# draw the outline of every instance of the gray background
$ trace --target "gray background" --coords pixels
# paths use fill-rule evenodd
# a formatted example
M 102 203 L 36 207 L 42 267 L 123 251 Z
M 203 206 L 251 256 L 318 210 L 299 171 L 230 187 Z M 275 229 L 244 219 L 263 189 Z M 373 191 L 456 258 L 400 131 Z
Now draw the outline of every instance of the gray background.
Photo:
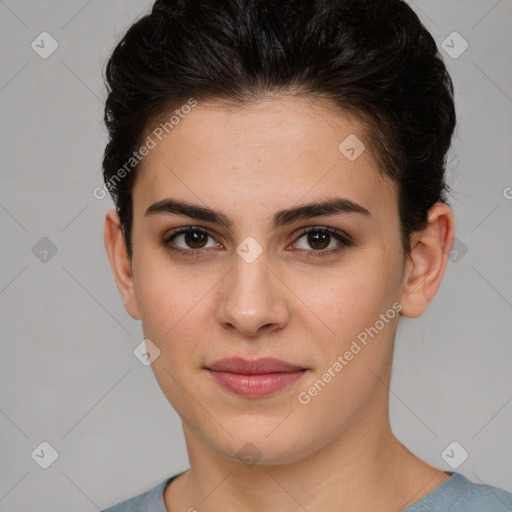
M 70 0 L 66 1 L 0 0 L 0 42 L 1 181 L 0 196 L 1 255 L 0 276 L 0 324 L 2 328 L 0 419 L 0 511 L 95 511 L 149 489 L 167 477 L 189 467 L 180 422 L 160 390 L 149 367 L 143 366 L 132 352 L 143 339 L 140 323 L 128 317 L 114 282 L 103 243 L 104 215 L 113 205 L 110 198 L 95 200 L 92 191 L 102 185 L 101 160 L 106 138 L 102 119 L 105 94 L 102 78 L 103 65 L 124 30 L 151 6 L 150 0 Z M 449 182 L 454 189 L 457 244 L 438 294 L 422 318 L 401 320 L 391 390 L 391 420 L 396 435 L 414 452 L 433 465 L 451 470 L 440 454 L 455 440 L 470 454 L 457 470 L 475 482 L 491 483 L 512 492 L 512 275 L 510 271 L 512 244 L 512 182 L 512 77 L 509 51 L 512 46 L 512 0 L 418 0 L 411 3 L 441 48 L 446 39 L 454 52 L 461 49 L 461 40 L 448 37 L 456 30 L 470 47 L 456 59 L 441 50 L 455 84 L 459 124 L 450 157 Z M 50 58 L 42 59 L 30 45 L 45 30 L 60 44 Z M 59 453 L 50 468 L 43 470 L 31 455 L 45 441 Z M 53 245 L 57 254 L 38 252 Z

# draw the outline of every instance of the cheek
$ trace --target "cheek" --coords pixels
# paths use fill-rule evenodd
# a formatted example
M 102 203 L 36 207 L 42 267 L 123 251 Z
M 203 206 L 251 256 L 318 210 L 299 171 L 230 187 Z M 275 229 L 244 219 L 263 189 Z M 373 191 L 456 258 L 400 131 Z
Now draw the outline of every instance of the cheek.
M 145 338 L 149 338 L 159 348 L 160 353 L 151 366 L 156 379 L 165 396 L 179 414 L 185 418 L 189 413 L 191 397 L 201 396 L 201 390 L 191 376 L 192 367 L 200 368 L 202 361 L 200 347 L 204 347 L 205 321 L 207 313 L 204 309 L 207 301 L 203 300 L 211 287 L 207 282 L 189 277 L 183 272 L 178 273 L 169 269 L 161 270 L 149 265 L 138 273 L 139 280 L 137 298 Z
M 180 324 L 185 320 L 197 301 L 197 295 L 199 291 L 190 281 L 162 266 L 149 263 L 135 268 L 137 300 L 145 337 L 156 340 L 157 345 L 166 344 L 172 339 L 175 332 L 180 329 Z
M 374 259 L 370 264 L 357 266 L 329 281 L 323 288 L 324 293 L 310 294 L 311 306 L 335 334 L 315 335 L 315 344 L 319 357 L 315 371 L 299 390 L 302 394 L 297 397 L 297 408 L 309 417 L 315 417 L 321 422 L 326 435 L 335 437 L 344 424 L 365 410 L 377 394 L 383 391 L 378 375 L 382 380 L 392 360 L 392 351 L 398 316 L 393 307 L 396 285 L 383 259 Z
M 396 295 L 395 283 L 391 276 L 390 269 L 386 267 L 386 262 L 381 259 L 375 258 L 365 264 L 361 259 L 355 264 L 346 266 L 336 273 L 332 272 L 323 276 L 317 276 L 308 280 L 302 279 L 294 283 L 294 290 L 296 294 L 310 310 L 314 312 L 323 325 L 327 327 L 323 335 L 319 333 L 319 338 L 324 338 L 331 346 L 334 335 L 336 339 L 345 340 L 357 335 L 359 331 L 373 324 L 392 304 Z
M 393 261 L 393 256 L 382 251 L 374 251 L 364 260 L 359 258 L 357 264 L 347 265 L 344 270 L 322 284 L 322 292 L 311 294 L 307 303 L 330 329 L 321 336 L 317 330 L 314 337 L 319 363 L 310 379 L 301 390 L 305 392 L 305 401 L 311 399 L 311 408 L 305 407 L 312 414 L 322 415 L 337 425 L 346 416 L 328 412 L 343 410 L 348 418 L 367 403 L 381 385 L 375 374 L 383 378 L 391 360 L 398 315 L 392 304 L 396 303 L 398 278 L 400 270 Z

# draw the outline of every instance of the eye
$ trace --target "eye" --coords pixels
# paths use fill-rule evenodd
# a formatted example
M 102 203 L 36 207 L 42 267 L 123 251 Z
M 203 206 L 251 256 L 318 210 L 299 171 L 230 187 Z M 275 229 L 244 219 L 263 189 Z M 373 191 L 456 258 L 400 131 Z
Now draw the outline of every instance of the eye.
M 198 253 L 202 249 L 221 247 L 221 244 L 217 243 L 207 231 L 201 228 L 191 226 L 177 229 L 170 233 L 162 240 L 162 244 L 170 251 L 188 255 L 194 255 L 190 253 Z M 212 240 L 209 242 L 209 238 Z
M 354 244 L 352 240 L 344 233 L 335 229 L 327 227 L 311 227 L 303 230 L 300 235 L 290 247 L 306 253 L 307 257 L 319 257 L 331 255 L 340 251 Z M 203 249 L 216 248 L 223 248 L 222 244 L 216 242 L 213 236 L 206 230 L 199 227 L 188 226 L 173 230 L 172 232 L 165 236 L 161 243 L 168 251 L 179 255 L 197 257 L 204 255 Z
M 313 227 L 305 229 L 296 241 L 292 245 L 296 248 L 303 250 L 314 257 L 328 255 L 342 250 L 346 247 L 353 245 L 353 242 L 345 235 L 341 232 L 335 229 L 326 227 Z

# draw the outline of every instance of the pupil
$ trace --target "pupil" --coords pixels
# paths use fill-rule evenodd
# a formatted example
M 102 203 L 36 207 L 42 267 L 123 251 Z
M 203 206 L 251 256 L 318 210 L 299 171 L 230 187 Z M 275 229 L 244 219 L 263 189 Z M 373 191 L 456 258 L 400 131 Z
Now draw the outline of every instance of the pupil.
M 198 232 L 189 232 L 185 233 L 185 240 L 188 245 L 193 248 L 200 248 L 204 246 L 207 238 L 205 233 Z
M 314 232 L 316 233 L 309 233 L 307 239 L 308 237 L 308 242 L 313 249 L 323 249 L 329 245 L 330 239 L 330 234 L 326 233 Z M 319 246 L 315 246 L 315 244 L 319 244 Z

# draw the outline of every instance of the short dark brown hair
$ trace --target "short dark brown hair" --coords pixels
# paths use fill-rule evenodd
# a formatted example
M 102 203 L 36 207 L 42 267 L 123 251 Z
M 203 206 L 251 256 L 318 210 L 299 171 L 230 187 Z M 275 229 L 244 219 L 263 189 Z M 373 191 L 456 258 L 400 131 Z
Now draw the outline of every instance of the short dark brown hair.
M 366 128 L 364 142 L 373 152 L 381 171 L 397 184 L 402 241 L 405 254 L 410 251 L 410 235 L 426 226 L 428 209 L 437 202 L 447 202 L 446 159 L 456 121 L 452 82 L 433 38 L 407 3 L 399 0 L 159 0 L 154 3 L 151 13 L 138 20 L 130 27 L 113 52 L 106 67 L 107 97 L 104 116 L 109 135 L 103 161 L 104 180 L 114 200 L 123 228 L 128 254 L 132 256 L 131 233 L 133 214 L 131 193 L 140 165 L 134 163 L 132 172 L 125 172 L 122 179 L 113 180 L 141 145 L 152 123 L 189 101 L 223 100 L 241 106 L 269 94 L 297 94 L 328 99 L 345 111 L 356 115 Z

